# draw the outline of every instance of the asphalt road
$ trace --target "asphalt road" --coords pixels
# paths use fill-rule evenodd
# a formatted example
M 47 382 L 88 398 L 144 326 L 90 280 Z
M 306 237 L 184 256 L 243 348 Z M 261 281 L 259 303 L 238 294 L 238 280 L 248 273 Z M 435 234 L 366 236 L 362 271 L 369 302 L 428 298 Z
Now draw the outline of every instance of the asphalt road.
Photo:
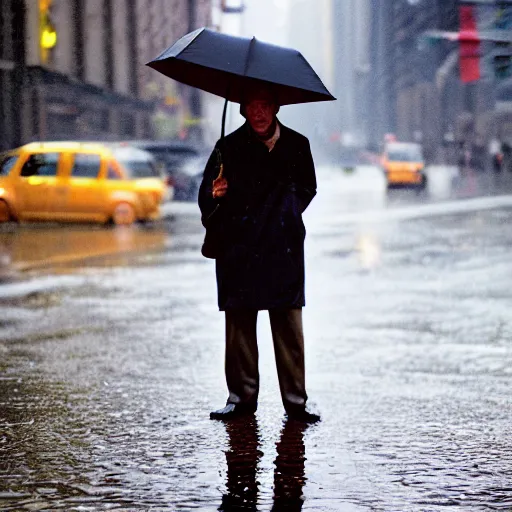
M 77 226 L 6 226 L 0 233 L 2 256 L 0 336 L 0 510 L 83 510 L 180 510 L 457 511 L 512 510 L 512 455 L 510 380 L 512 376 L 512 262 L 510 258 L 512 209 L 508 178 L 432 169 L 428 191 L 387 190 L 371 169 L 347 176 L 334 169 L 319 169 L 319 195 L 307 211 L 307 306 L 304 311 L 308 392 L 312 403 L 322 414 L 322 422 L 308 428 L 286 422 L 280 401 L 267 316 L 262 313 L 259 324 L 262 389 L 257 417 L 227 425 L 207 419 L 210 410 L 222 406 L 226 398 L 223 370 L 223 316 L 217 311 L 213 263 L 199 256 L 202 233 L 195 204 L 174 204 L 166 213 L 168 219 L 150 227 L 111 229 Z

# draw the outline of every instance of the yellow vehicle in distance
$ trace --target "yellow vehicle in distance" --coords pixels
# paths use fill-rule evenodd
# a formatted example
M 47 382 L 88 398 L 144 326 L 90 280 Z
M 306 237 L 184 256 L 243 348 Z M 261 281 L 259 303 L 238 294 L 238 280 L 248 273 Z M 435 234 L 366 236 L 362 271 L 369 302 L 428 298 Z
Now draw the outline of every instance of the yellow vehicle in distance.
M 381 165 L 386 175 L 387 183 L 389 187 L 396 185 L 406 185 L 424 188 L 427 180 L 425 172 L 425 163 L 421 145 L 416 143 L 400 142 L 389 142 L 385 144 L 383 153 L 381 157 Z
M 139 149 L 114 144 L 65 142 L 50 142 L 46 143 L 31 143 L 0 155 L 0 222 L 11 221 L 57 221 L 129 224 L 139 220 L 144 221 L 157 219 L 160 214 L 160 205 L 168 193 L 166 184 L 151 155 Z

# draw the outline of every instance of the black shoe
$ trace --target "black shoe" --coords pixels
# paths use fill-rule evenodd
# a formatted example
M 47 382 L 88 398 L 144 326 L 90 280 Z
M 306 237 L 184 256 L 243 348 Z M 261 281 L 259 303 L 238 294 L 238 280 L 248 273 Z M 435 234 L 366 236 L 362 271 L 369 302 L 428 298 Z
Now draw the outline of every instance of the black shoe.
M 288 419 L 293 420 L 300 422 L 307 423 L 316 423 L 322 420 L 321 419 L 320 415 L 308 411 L 304 408 L 295 408 L 293 409 L 289 409 L 285 412 L 287 412 Z
M 257 405 L 251 404 L 238 404 L 228 403 L 224 408 L 210 413 L 210 419 L 222 420 L 225 421 L 229 420 L 245 415 L 253 414 L 257 410 Z

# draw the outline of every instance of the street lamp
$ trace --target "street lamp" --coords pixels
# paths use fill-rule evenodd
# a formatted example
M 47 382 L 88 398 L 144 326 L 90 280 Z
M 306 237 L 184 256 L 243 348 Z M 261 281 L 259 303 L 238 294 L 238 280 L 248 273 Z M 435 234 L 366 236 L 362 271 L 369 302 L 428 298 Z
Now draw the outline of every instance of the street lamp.
M 43 27 L 41 35 L 41 47 L 45 50 L 49 50 L 55 47 L 57 42 L 57 33 L 55 29 L 50 25 L 46 25 L 48 26 Z

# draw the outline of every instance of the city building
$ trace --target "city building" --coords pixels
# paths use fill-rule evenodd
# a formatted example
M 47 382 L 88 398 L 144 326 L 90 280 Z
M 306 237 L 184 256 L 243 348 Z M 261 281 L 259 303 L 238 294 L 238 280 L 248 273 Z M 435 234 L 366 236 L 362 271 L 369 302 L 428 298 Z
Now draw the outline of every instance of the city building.
M 58 139 L 103 140 L 156 137 L 165 138 L 200 136 L 202 98 L 200 94 L 159 75 L 145 65 L 185 33 L 210 22 L 211 0 L 4 0 L 0 6 L 0 89 L 2 93 L 0 106 L 0 150 L 29 141 Z
M 422 142 L 429 160 L 456 161 L 458 148 L 464 143 L 484 152 L 491 137 L 512 141 L 512 113 L 510 98 L 512 87 L 511 77 L 497 77 L 493 65 L 494 43 L 482 43 L 480 49 L 480 79 L 465 83 L 460 79 L 460 50 L 458 42 L 425 37 L 426 32 L 433 29 L 456 32 L 460 29 L 459 8 L 464 3 L 457 0 L 391 0 L 384 5 L 380 0 L 371 0 L 371 42 L 370 89 L 368 114 L 371 144 L 375 149 L 381 145 L 387 133 L 393 133 L 398 139 Z M 479 30 L 495 29 L 502 10 L 497 4 L 474 6 L 474 14 Z
M 198 141 L 203 139 L 204 125 L 204 107 L 205 95 L 199 91 L 172 80 L 144 65 L 140 65 L 137 69 L 141 98 L 155 102 L 156 108 L 153 118 L 153 125 L 156 138 L 192 138 Z M 137 53 L 142 64 L 149 62 L 183 35 L 198 28 L 211 26 L 212 10 L 212 0 L 136 0 L 137 37 L 138 43 Z
M 370 105 L 368 111 L 371 129 L 371 146 L 377 149 L 387 133 L 392 133 L 401 140 L 421 142 L 432 156 L 442 139 L 443 131 L 448 128 L 443 125 L 445 117 L 441 115 L 442 105 L 442 97 L 439 86 L 439 72 L 443 69 L 443 64 L 450 53 L 450 45 L 442 41 L 437 41 L 433 44 L 422 40 L 421 34 L 432 29 L 454 30 L 458 27 L 457 20 L 456 0 L 393 0 L 384 7 L 378 0 L 371 0 L 371 85 L 373 92 L 369 97 Z M 449 78 L 456 73 L 451 68 Z M 443 83 L 448 86 L 446 78 Z
M 26 2 L 25 75 L 22 124 L 23 140 L 75 139 L 102 139 L 142 137 L 151 135 L 152 103 L 141 98 L 137 69 L 141 64 L 137 50 L 137 38 L 133 36 L 137 29 L 135 2 L 131 0 L 39 0 Z
M 366 146 L 369 128 L 367 108 L 369 95 L 370 49 L 370 6 L 368 0 L 332 0 L 333 4 L 332 31 L 334 35 L 334 76 L 333 93 L 338 99 L 336 107 L 338 112 L 338 125 L 341 137 L 340 143 L 344 146 Z
M 345 94 L 352 94 L 347 89 L 340 98 L 337 80 L 337 70 L 340 64 L 339 60 L 340 56 L 335 46 L 340 29 L 336 10 L 337 0 L 299 0 L 289 5 L 286 27 L 288 38 L 288 45 L 299 50 L 322 80 L 329 91 L 339 100 L 335 103 L 323 102 L 300 105 L 295 105 L 283 108 L 282 119 L 292 127 L 305 135 L 309 138 L 317 162 L 322 162 L 330 159 L 331 155 L 336 152 L 338 143 L 336 139 L 341 130 L 344 115 L 342 103 L 347 98 Z
M 21 109 L 20 92 L 22 88 L 22 82 L 24 63 L 24 41 L 23 37 L 24 15 L 23 5 L 17 0 L 1 0 L 0 5 L 0 151 L 12 147 L 21 139 Z
M 334 162 L 339 162 L 345 147 L 366 146 L 369 127 L 367 112 L 369 90 L 370 54 L 370 11 L 369 0 L 299 0 L 290 6 L 288 26 L 289 44 L 302 52 L 338 101 L 295 107 L 291 116 L 292 124 L 309 137 L 319 158 Z
M 233 36 L 250 38 L 256 35 L 263 24 L 272 28 L 273 24 L 268 18 L 269 0 L 261 0 L 257 2 L 244 0 L 211 0 L 211 18 L 210 29 Z M 202 119 L 203 138 L 206 147 L 212 148 L 221 135 L 223 114 L 225 99 L 215 95 L 206 93 L 203 98 L 202 105 L 203 112 Z M 239 105 L 228 101 L 225 123 L 225 133 L 228 134 L 236 129 L 246 121 L 239 113 Z M 262 11 L 266 8 L 264 21 L 261 17 Z M 266 40 L 264 36 L 261 40 Z

